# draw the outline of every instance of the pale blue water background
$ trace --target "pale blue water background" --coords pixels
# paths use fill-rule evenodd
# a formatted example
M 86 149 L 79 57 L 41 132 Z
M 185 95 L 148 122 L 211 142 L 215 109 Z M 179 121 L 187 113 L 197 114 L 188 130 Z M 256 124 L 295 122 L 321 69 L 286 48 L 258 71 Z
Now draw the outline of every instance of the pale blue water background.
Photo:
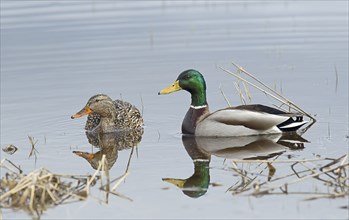
M 92 150 L 83 131 L 85 119 L 70 120 L 70 115 L 81 109 L 90 97 L 97 93 L 105 93 L 115 99 L 121 97 L 141 108 L 143 99 L 145 126 L 145 133 L 139 148 L 139 157 L 132 160 L 129 175 L 118 191 L 131 198 L 133 203 L 111 195 L 109 204 L 101 204 L 94 199 L 68 205 L 57 206 L 45 212 L 41 219 L 51 219 L 180 218 L 207 218 L 211 219 L 234 218 L 287 218 L 348 218 L 348 210 L 338 208 L 348 204 L 346 199 L 302 201 L 303 197 L 292 195 L 267 196 L 259 198 L 232 195 L 226 191 L 236 179 L 230 172 L 224 171 L 223 159 L 213 157 L 210 166 L 211 182 L 222 183 L 221 187 L 210 187 L 205 195 L 197 199 L 187 197 L 178 188 L 160 180 L 165 177 L 186 178 L 193 174 L 193 163 L 182 146 L 180 126 L 189 104 L 189 95 L 184 92 L 158 97 L 157 92 L 171 84 L 180 72 L 189 68 L 196 68 L 204 74 L 208 88 L 208 101 L 212 111 L 227 105 L 219 89 L 220 85 L 233 104 L 241 104 L 233 85 L 234 78 L 219 70 L 218 65 L 234 70 L 230 63 L 236 62 L 268 84 L 282 86 L 283 93 L 305 110 L 316 116 L 318 121 L 303 137 L 310 141 L 304 150 L 288 153 L 298 158 L 309 158 L 319 155 L 326 157 L 338 157 L 348 153 L 348 1 L 251 1 L 247 2 L 233 1 L 76 1 L 1 1 L 1 148 L 11 143 L 21 148 L 13 156 L 1 152 L 1 160 L 5 157 L 18 164 L 26 172 L 42 167 L 58 173 L 86 174 L 95 172 L 90 165 L 72 153 L 73 150 Z M 129 151 L 122 151 L 110 174 L 116 177 L 121 175 L 126 167 Z M 2 209 L 3 219 L 17 219 L 30 218 L 26 213 Z M 30 147 L 27 136 L 31 134 L 37 141 L 38 159 L 28 158 Z M 271 104 L 259 91 L 253 91 L 252 96 L 255 103 Z M 336 69 L 338 80 L 336 85 Z

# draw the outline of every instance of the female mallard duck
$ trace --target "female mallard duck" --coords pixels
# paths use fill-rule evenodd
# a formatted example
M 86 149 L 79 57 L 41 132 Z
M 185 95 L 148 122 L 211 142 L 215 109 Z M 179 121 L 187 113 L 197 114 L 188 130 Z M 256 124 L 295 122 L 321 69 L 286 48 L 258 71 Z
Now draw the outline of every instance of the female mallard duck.
M 267 134 L 278 133 L 289 131 L 295 131 L 307 122 L 303 120 L 303 116 L 299 114 L 287 113 L 283 111 L 262 105 L 243 105 L 235 107 L 230 107 L 218 110 L 212 113 L 209 112 L 209 110 L 206 98 L 206 84 L 203 76 L 198 71 L 190 69 L 185 71 L 180 74 L 175 82 L 170 86 L 160 91 L 159 94 L 167 94 L 184 89 L 190 93 L 191 93 L 191 105 L 185 116 L 182 125 L 182 133 L 186 134 L 190 134 L 198 136 L 241 136 Z
M 138 109 L 133 105 L 127 102 L 121 100 L 117 100 L 113 101 L 111 98 L 106 95 L 102 94 L 98 94 L 91 97 L 84 108 L 77 113 L 71 116 L 72 119 L 81 117 L 88 114 L 87 123 L 86 121 L 85 129 L 89 131 L 112 132 L 117 130 L 128 129 L 140 129 L 143 124 L 143 119 Z

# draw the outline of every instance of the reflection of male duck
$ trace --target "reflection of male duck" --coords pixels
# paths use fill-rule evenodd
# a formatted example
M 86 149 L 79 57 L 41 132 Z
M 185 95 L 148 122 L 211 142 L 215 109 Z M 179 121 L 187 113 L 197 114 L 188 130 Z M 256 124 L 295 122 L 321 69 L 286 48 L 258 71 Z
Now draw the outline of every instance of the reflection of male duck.
M 90 144 L 101 149 L 101 150 L 95 153 L 84 152 L 80 151 L 73 151 L 73 153 L 86 159 L 91 165 L 95 169 L 97 169 L 99 162 L 104 154 L 108 163 L 108 170 L 112 167 L 116 161 L 118 156 L 118 151 L 131 148 L 138 145 L 142 138 L 143 133 L 143 129 L 138 129 L 136 130 L 129 130 L 119 131 L 111 133 L 98 133 L 86 132 L 86 135 Z
M 163 182 L 164 181 L 171 183 L 182 189 L 183 193 L 190 197 L 195 198 L 199 197 L 205 194 L 207 191 L 210 181 L 209 169 L 209 165 L 211 158 L 211 154 L 199 148 L 196 141 L 194 136 L 182 135 L 182 142 L 188 154 L 193 161 L 194 165 L 194 172 L 192 176 L 186 179 L 163 178 Z
M 290 149 L 299 149 L 304 148 L 304 142 L 308 142 L 300 136 L 295 133 L 293 134 L 264 135 L 254 136 L 221 138 L 199 137 L 184 135 L 182 137 L 183 144 L 187 152 L 193 161 L 194 165 L 194 174 L 190 177 L 186 179 L 164 178 L 162 180 L 171 183 L 182 189 L 183 193 L 190 197 L 196 198 L 204 195 L 207 191 L 210 183 L 209 166 L 211 155 L 224 158 L 235 159 L 266 159 L 283 153 L 292 146 L 294 147 Z
M 207 192 L 209 185 L 210 181 L 209 166 L 209 160 L 196 160 L 198 161 L 193 161 L 194 165 L 194 172 L 192 176 L 186 179 L 164 178 L 162 180 L 173 184 L 182 189 L 183 193 L 188 196 L 193 198 L 197 198 L 203 195 Z
M 216 138 L 200 137 L 196 137 L 195 140 L 199 148 L 215 156 L 220 157 L 227 159 L 250 159 L 255 158 L 259 159 L 268 158 L 280 154 L 284 152 L 288 149 L 300 149 L 304 148 L 304 142 L 308 142 L 296 133 L 282 133 L 284 134 L 262 135 L 250 136 L 238 137 L 234 138 L 232 137 Z

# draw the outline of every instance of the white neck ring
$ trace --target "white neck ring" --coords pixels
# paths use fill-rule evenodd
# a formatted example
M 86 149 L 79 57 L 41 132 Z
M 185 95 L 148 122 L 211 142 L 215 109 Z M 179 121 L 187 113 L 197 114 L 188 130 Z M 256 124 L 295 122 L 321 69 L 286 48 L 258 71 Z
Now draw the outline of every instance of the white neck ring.
M 206 106 L 208 105 L 196 106 L 191 105 L 190 107 L 194 109 L 200 109 L 208 107 Z

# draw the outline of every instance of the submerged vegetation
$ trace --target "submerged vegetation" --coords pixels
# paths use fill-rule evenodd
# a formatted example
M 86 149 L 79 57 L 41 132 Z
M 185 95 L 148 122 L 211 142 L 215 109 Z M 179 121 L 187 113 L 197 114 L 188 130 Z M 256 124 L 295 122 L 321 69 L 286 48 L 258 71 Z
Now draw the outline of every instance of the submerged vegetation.
M 132 148 L 126 170 L 124 174 L 117 178 L 112 180 L 109 174 L 108 162 L 105 155 L 103 155 L 95 172 L 93 175 L 77 175 L 53 173 L 46 169 L 45 168 L 37 169 L 25 175 L 18 165 L 16 165 L 8 159 L 3 159 L 0 163 L 1 172 L 6 173 L 0 181 L 0 204 L 2 208 L 6 208 L 19 209 L 24 211 L 31 215 L 34 219 L 40 219 L 40 217 L 47 209 L 58 205 L 81 201 L 87 198 L 91 195 L 90 188 L 100 182 L 100 190 L 105 192 L 105 197 L 98 200 L 107 204 L 109 193 L 131 201 L 131 199 L 117 192 L 116 190 L 119 185 L 126 177 L 130 173 L 128 171 L 133 152 L 133 148 Z
M 18 169 L 17 167 L 13 167 L 12 162 L 6 159 L 2 160 L 0 165 L 2 170 L 7 170 L 5 177 L 1 181 L 0 188 L 1 194 L 0 199 L 2 208 L 7 208 L 20 209 L 25 211 L 35 218 L 40 218 L 40 216 L 44 211 L 53 206 L 65 203 L 65 201 L 77 201 L 86 197 L 86 184 L 90 178 L 89 176 L 75 176 L 56 174 L 52 173 L 44 168 L 35 170 L 27 174 L 23 174 L 22 170 Z
M 261 160 L 257 159 L 251 160 L 232 160 L 231 166 L 228 170 L 232 171 L 234 175 L 241 178 L 226 191 L 228 191 L 235 195 L 240 194 L 257 196 L 281 194 L 292 194 L 309 195 L 303 199 L 306 200 L 312 200 L 322 198 L 333 198 L 349 196 L 349 169 L 348 156 L 347 154 L 337 158 L 322 158 L 295 160 L 279 160 L 277 156 L 275 159 Z M 314 189 L 306 189 L 306 181 L 313 179 L 323 184 L 318 186 Z M 289 172 L 277 175 L 277 166 L 282 163 L 288 164 Z M 294 186 L 297 184 L 303 184 L 301 187 Z
M 53 173 L 45 168 L 37 169 L 25 174 L 21 168 L 10 160 L 5 158 L 0 161 L 0 167 L 2 175 L 0 182 L 0 207 L 7 208 L 22 210 L 30 214 L 33 218 L 38 219 L 47 209 L 58 205 L 81 201 L 91 196 L 90 188 L 100 182 L 99 190 L 104 192 L 104 198 L 98 198 L 98 200 L 104 203 L 108 203 L 109 193 L 131 201 L 133 200 L 117 192 L 116 190 L 120 184 L 129 174 L 129 168 L 135 147 L 137 151 L 138 145 L 142 139 L 143 129 L 132 131 L 120 131 L 106 134 L 92 133 L 86 133 L 87 138 L 90 143 L 101 150 L 95 154 L 91 154 L 87 152 L 78 152 L 81 154 L 91 156 L 93 161 L 89 161 L 96 171 L 92 175 L 68 174 Z M 114 164 L 117 158 L 117 154 L 115 155 L 110 152 L 115 152 L 126 149 L 131 149 L 130 154 L 124 174 L 114 179 L 110 178 L 109 171 Z M 32 136 L 28 136 L 31 147 L 28 159 L 34 155 L 36 163 L 38 150 L 36 148 L 37 141 Z M 4 152 L 8 151 L 14 153 L 17 149 L 13 144 L 3 148 Z
M 3 148 L 2 147 L 3 152 L 4 152 L 11 155 L 15 153 L 18 149 L 17 147 L 12 144 L 11 144 L 7 146 Z

